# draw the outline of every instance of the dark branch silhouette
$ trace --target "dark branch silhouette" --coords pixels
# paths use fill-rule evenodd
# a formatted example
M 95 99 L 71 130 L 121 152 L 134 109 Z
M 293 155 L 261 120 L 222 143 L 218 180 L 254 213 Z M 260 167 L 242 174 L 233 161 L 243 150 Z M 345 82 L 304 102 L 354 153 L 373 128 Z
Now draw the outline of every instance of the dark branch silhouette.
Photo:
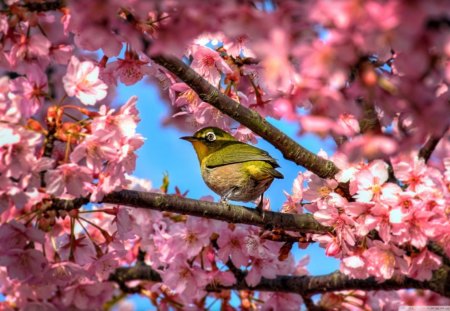
M 429 162 L 428 161 L 431 156 L 431 155 L 439 143 L 442 138 L 443 137 L 444 137 L 448 129 L 448 127 L 447 127 L 440 136 L 434 135 L 430 136 L 428 140 L 425 142 L 424 146 L 420 149 L 419 154 L 419 158 L 423 158 L 425 162 Z
M 352 279 L 338 271 L 326 275 L 316 276 L 279 276 L 273 279 L 262 278 L 259 284 L 253 287 L 247 285 L 244 278 L 239 278 L 236 284 L 229 286 L 223 286 L 219 284 L 209 285 L 206 288 L 207 291 L 218 291 L 223 289 L 246 290 L 254 290 L 275 292 L 294 293 L 305 295 L 311 295 L 328 292 L 354 289 L 367 290 L 395 290 L 408 288 L 417 289 L 426 289 L 434 291 L 445 297 L 450 297 L 450 272 L 448 267 L 443 267 L 434 272 L 432 279 L 428 281 L 419 281 L 411 278 L 400 276 L 381 282 L 376 281 L 374 278 L 360 279 Z M 132 267 L 123 267 L 118 269 L 110 276 L 110 280 L 115 282 L 124 283 L 134 280 L 138 280 L 156 282 L 161 282 L 162 279 L 158 272 L 147 265 L 140 264 Z M 245 272 L 240 272 L 245 275 Z
M 127 190 L 124 190 L 106 195 L 101 202 L 105 203 L 118 204 L 142 208 L 147 208 L 155 210 L 165 211 L 225 221 L 231 223 L 238 223 L 257 226 L 267 229 L 282 229 L 288 231 L 293 231 L 303 233 L 325 233 L 331 231 L 331 228 L 323 226 L 316 221 L 311 214 L 300 215 L 266 211 L 263 216 L 255 209 L 237 205 L 201 201 L 182 197 L 175 195 Z M 64 201 L 57 204 L 64 208 Z M 69 203 L 65 208 L 73 208 Z

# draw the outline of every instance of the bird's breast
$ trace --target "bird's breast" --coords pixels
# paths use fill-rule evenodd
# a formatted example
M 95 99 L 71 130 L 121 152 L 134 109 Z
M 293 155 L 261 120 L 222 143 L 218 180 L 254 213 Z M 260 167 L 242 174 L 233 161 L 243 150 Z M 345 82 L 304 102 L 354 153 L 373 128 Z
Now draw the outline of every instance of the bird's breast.
M 229 200 L 241 201 L 246 202 L 255 200 L 269 187 L 273 180 L 273 176 L 268 175 L 263 178 L 261 178 L 255 174 L 255 167 L 250 165 L 248 161 L 243 163 L 237 163 L 229 164 L 212 168 L 208 168 L 204 165 L 202 165 L 202 177 L 209 188 L 221 196 L 229 193 Z

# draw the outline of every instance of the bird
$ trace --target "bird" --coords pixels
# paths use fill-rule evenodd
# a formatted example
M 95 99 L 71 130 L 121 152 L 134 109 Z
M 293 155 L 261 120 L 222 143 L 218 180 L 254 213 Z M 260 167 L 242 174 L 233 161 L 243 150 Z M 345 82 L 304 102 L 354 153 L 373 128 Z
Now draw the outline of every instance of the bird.
M 276 170 L 279 166 L 276 160 L 270 156 L 267 152 L 252 145 L 238 141 L 229 133 L 217 127 L 205 127 L 194 133 L 193 136 L 185 136 L 179 138 L 190 142 L 195 150 L 199 161 L 202 178 L 208 187 L 217 194 L 221 196 L 221 202 L 227 203 L 228 200 L 245 202 L 254 201 L 260 197 L 260 201 L 256 209 L 263 213 L 262 206 L 264 193 L 272 183 L 274 179 L 283 179 L 284 177 L 280 172 Z

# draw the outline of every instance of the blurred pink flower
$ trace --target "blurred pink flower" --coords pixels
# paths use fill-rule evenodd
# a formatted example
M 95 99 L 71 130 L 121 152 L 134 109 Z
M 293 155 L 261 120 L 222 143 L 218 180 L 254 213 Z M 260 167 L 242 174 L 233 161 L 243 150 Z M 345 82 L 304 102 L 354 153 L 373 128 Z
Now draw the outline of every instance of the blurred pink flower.
M 418 254 L 413 254 L 410 267 L 408 272 L 409 276 L 420 281 L 430 280 L 432 277 L 432 272 L 440 267 L 442 262 L 441 258 L 432 252 L 425 248 Z
M 34 249 L 11 249 L 0 256 L 0 265 L 6 267 L 9 277 L 13 279 L 18 279 L 24 281 L 33 277 L 40 277 L 45 268 L 47 264 L 47 261 L 42 252 Z
M 388 156 L 394 154 L 398 150 L 398 146 L 397 142 L 393 139 L 387 136 L 366 134 L 365 135 L 357 136 L 352 139 L 341 146 L 340 149 L 341 152 L 347 155 L 351 162 L 362 158 L 366 158 L 370 160 L 376 159 Z
M 296 294 L 279 292 L 275 293 L 267 292 L 261 292 L 260 299 L 264 301 L 264 304 L 262 305 L 260 310 L 265 311 L 277 310 L 294 311 L 299 310 L 301 305 L 302 305 L 303 301 L 300 295 Z
M 62 293 L 62 302 L 64 306 L 69 307 L 74 307 L 81 310 L 86 310 L 90 309 L 95 310 L 99 310 L 108 300 L 112 298 L 114 291 L 114 287 L 113 283 L 109 282 L 98 283 L 90 282 L 84 283 L 77 283 L 64 289 Z
M 192 48 L 192 54 L 193 60 L 190 66 L 194 69 L 207 80 L 214 85 L 218 84 L 221 78 L 221 74 L 230 74 L 233 72 L 226 62 L 222 58 L 219 53 L 207 47 L 200 45 L 193 45 Z
M 9 221 L 11 222 L 0 224 L 0 252 L 5 252 L 11 249 L 20 249 L 24 248 L 30 242 L 35 242 L 43 244 L 45 240 L 44 232 L 36 228 L 32 227 L 27 227 L 23 224 L 14 220 Z

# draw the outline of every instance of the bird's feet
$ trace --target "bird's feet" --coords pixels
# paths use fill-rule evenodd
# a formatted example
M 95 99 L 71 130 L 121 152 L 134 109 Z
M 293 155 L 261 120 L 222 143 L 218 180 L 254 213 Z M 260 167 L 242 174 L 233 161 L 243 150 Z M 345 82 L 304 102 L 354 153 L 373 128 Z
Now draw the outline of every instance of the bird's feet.
M 219 203 L 223 205 L 225 207 L 229 208 L 230 206 L 230 204 L 227 198 L 223 197 L 222 196 Z
M 262 194 L 259 202 L 257 206 L 256 205 L 256 209 L 263 219 L 265 218 L 265 214 L 264 205 L 263 195 Z

